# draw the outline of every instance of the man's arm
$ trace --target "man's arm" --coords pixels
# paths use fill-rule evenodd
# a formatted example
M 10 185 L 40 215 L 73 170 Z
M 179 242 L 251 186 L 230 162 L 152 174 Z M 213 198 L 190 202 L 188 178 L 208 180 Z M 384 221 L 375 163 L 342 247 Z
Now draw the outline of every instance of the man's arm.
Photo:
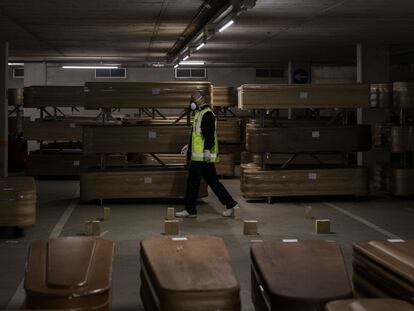
M 215 115 L 211 112 L 209 111 L 204 114 L 201 124 L 201 131 L 204 138 L 204 150 L 209 150 L 213 148 L 215 143 Z

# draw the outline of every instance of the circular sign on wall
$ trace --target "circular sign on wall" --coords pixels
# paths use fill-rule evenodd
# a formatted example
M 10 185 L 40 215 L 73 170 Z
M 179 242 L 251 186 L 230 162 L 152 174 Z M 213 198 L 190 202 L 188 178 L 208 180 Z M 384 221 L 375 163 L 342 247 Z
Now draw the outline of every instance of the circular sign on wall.
M 305 84 L 309 82 L 310 77 L 309 72 L 303 69 L 296 69 L 293 73 L 292 77 L 295 84 Z

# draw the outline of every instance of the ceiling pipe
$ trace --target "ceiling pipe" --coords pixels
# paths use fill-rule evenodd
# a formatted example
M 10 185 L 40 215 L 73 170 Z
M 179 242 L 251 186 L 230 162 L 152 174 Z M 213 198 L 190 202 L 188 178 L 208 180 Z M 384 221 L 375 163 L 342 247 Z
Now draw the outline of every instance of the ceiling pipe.
M 193 18 L 168 52 L 167 55 L 167 62 L 171 62 L 175 61 L 177 57 L 185 51 L 187 47 L 204 29 L 211 20 L 220 12 L 231 4 L 231 0 L 227 1 L 219 0 L 206 0 L 200 7 Z

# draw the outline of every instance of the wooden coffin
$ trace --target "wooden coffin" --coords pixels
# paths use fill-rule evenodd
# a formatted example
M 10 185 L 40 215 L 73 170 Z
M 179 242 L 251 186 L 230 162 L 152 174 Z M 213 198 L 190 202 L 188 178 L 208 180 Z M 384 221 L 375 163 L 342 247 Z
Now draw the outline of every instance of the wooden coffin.
M 83 135 L 82 125 L 73 122 L 57 121 L 46 121 L 38 120 L 34 121 L 26 120 L 23 123 L 23 134 L 25 139 L 30 140 L 57 141 L 82 141 L 82 133 Z
M 36 220 L 36 186 L 33 178 L 29 177 L 9 177 L 0 179 L 0 227 L 27 227 L 35 224 Z
M 235 106 L 237 102 L 236 97 L 236 92 L 234 88 L 232 87 L 216 86 L 212 86 L 213 99 L 212 106 L 215 107 L 231 107 Z
M 102 126 L 84 127 L 83 134 L 84 154 L 110 153 L 176 153 L 180 151 L 184 145 L 188 144 L 191 127 L 178 125 L 176 126 L 159 126 Z
M 285 127 L 263 128 L 247 128 L 246 145 L 247 151 L 254 153 L 308 153 L 341 152 L 365 151 L 371 149 L 371 135 L 370 126 L 366 125 L 357 125 L 353 126 L 325 126 L 309 127 Z
M 219 162 L 215 164 L 217 175 L 227 177 L 234 177 L 234 171 L 235 167 L 234 162 L 234 154 L 223 154 L 219 153 Z M 186 165 L 186 155 L 178 154 L 155 154 L 164 164 L 169 165 Z M 142 164 L 149 165 L 155 165 L 159 166 L 161 165 L 152 155 L 148 154 L 144 154 L 142 157 Z
M 24 89 L 22 88 L 11 88 L 13 89 L 8 89 L 8 95 L 7 93 L 8 101 L 8 106 L 22 106 L 24 101 Z
M 389 190 L 391 194 L 398 196 L 409 196 L 414 195 L 414 167 L 408 168 L 391 168 L 389 173 L 390 179 Z
M 323 311 L 326 303 L 333 300 L 352 298 L 352 291 L 341 250 L 338 244 L 334 242 L 315 240 L 293 242 L 271 241 L 253 244 L 251 250 L 252 299 L 257 311 L 283 310 L 296 311 Z
M 414 298 L 414 240 L 403 241 L 401 240 L 387 240 L 385 241 L 363 241 L 354 243 L 353 248 L 353 266 L 356 277 L 354 279 L 356 282 L 355 287 L 362 292 L 368 293 L 374 297 L 379 293 L 383 293 L 390 297 L 402 299 L 412 303 Z M 380 289 L 375 292 L 375 288 Z
M 370 89 L 370 104 L 371 108 L 392 108 L 393 104 L 393 84 L 391 83 L 380 83 L 378 84 L 371 84 Z
M 241 141 L 241 131 L 240 120 L 237 118 L 230 118 L 226 119 L 222 119 L 217 121 L 217 131 L 218 139 L 220 143 L 229 143 L 229 144 L 242 142 Z
M 314 154 L 314 156 L 307 154 L 298 154 L 289 164 L 296 165 L 311 165 L 320 164 L 319 160 L 324 164 L 336 165 L 340 165 L 344 163 L 344 159 L 343 154 Z M 268 166 L 277 165 L 282 165 L 292 158 L 293 154 L 283 154 L 267 153 L 265 154 L 249 154 L 250 158 L 246 155 L 245 163 L 249 163 L 252 162 L 259 165 L 263 163 Z
M 394 108 L 401 109 L 410 109 L 414 108 L 414 82 L 394 82 L 393 86 Z
M 238 105 L 240 109 L 272 109 L 295 108 L 350 108 L 369 107 L 370 102 L 369 93 L 369 86 L 364 84 L 312 84 L 294 85 L 272 84 L 244 84 L 238 90 Z
M 29 176 L 39 177 L 42 176 L 56 176 L 54 177 L 63 176 L 80 176 L 81 172 L 89 167 L 99 167 L 101 163 L 101 159 L 99 155 L 85 155 L 77 153 L 58 152 L 54 153 L 37 153 L 33 152 L 29 155 L 25 170 L 25 174 Z M 125 164 L 125 156 L 119 155 L 111 155 L 105 157 L 103 164 L 111 166 L 115 165 L 119 165 L 121 166 Z
M 24 286 L 26 293 L 26 307 L 30 309 L 49 309 L 94 310 L 105 311 L 111 309 L 112 266 L 114 254 L 114 243 L 111 241 L 86 237 L 64 237 L 62 238 L 34 241 L 30 247 L 27 262 Z
M 245 197 L 249 198 L 287 196 L 310 196 L 333 195 L 367 196 L 369 193 L 369 178 L 368 169 L 364 168 L 297 168 L 293 168 L 282 170 L 276 170 L 268 169 L 264 170 L 253 167 L 243 171 L 241 178 L 242 191 Z
M 89 82 L 85 84 L 86 100 L 85 109 L 110 108 L 188 108 L 191 96 L 194 91 L 198 90 L 205 94 L 209 103 L 211 100 L 211 84 L 208 82 L 156 82 L 152 83 L 148 82 Z
M 32 86 L 30 87 L 25 87 L 24 92 L 24 104 L 25 108 L 35 108 L 58 107 L 84 107 L 84 86 Z
M 414 307 L 406 302 L 400 300 L 392 299 L 350 299 L 348 300 L 343 300 L 335 301 L 331 302 L 326 305 L 325 311 L 414 311 Z
M 218 310 L 225 311 L 241 311 L 240 290 L 239 283 L 232 267 L 230 257 L 223 240 L 217 237 L 205 236 L 190 236 L 183 238 L 155 237 L 141 241 L 141 297 L 146 311 L 191 311 L 195 310 L 204 311 Z
M 82 201 L 90 201 L 96 199 L 156 199 L 183 198 L 185 195 L 188 171 L 184 169 L 159 169 L 156 167 L 146 167 L 148 168 L 130 169 L 123 169 L 89 170 L 81 173 L 80 184 L 80 196 Z M 200 187 L 199 198 L 208 196 L 207 189 L 207 185 L 203 181 Z
M 406 125 L 386 124 L 378 124 L 375 128 L 374 138 L 375 142 L 374 143 L 376 147 L 380 148 L 384 148 L 388 150 L 392 153 L 402 153 L 414 151 L 414 126 L 410 125 Z
M 244 150 L 245 152 L 245 145 L 244 143 L 240 143 L 238 144 L 219 144 L 219 149 L 220 153 L 227 154 L 233 154 L 234 156 L 235 163 L 240 163 L 241 161 L 241 154 Z

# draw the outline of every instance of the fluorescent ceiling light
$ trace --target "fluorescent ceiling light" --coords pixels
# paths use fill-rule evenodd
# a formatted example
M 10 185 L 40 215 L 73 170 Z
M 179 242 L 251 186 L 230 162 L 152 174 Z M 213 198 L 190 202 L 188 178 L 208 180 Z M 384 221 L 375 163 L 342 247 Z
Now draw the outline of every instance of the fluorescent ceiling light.
M 205 47 L 205 43 L 201 43 L 196 49 L 196 50 L 200 50 L 204 45 Z
M 179 65 L 177 64 L 173 66 L 175 67 L 173 68 L 178 68 Z
M 11 66 L 24 66 L 24 63 L 17 63 L 9 62 L 8 65 Z
M 63 69 L 117 69 L 120 67 L 116 66 L 62 66 Z
M 183 60 L 184 61 L 186 61 L 189 57 L 189 55 L 188 55 L 184 57 Z
M 182 61 L 178 64 L 183 65 L 203 65 L 206 63 L 203 61 Z
M 223 26 L 219 29 L 219 32 L 222 32 L 233 24 L 234 24 L 234 21 L 232 20 L 230 21 Z

